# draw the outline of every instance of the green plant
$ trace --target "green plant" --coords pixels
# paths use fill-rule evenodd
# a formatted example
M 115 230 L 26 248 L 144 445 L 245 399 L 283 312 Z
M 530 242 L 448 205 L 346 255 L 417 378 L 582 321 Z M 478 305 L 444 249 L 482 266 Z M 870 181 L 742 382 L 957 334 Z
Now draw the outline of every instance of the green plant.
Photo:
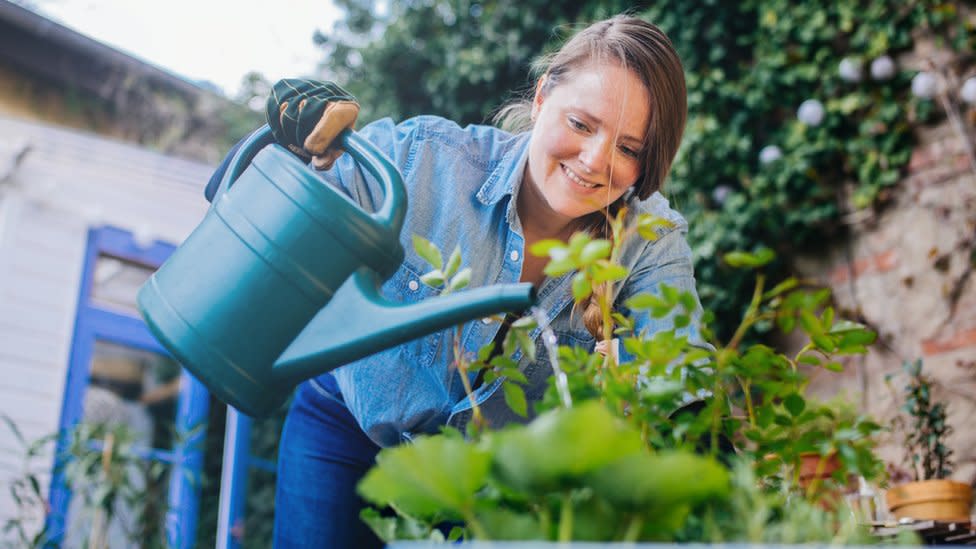
M 24 460 L 21 474 L 13 478 L 8 485 L 8 493 L 15 506 L 15 513 L 3 523 L 2 532 L 4 536 L 13 536 L 13 543 L 8 547 L 15 548 L 41 548 L 50 540 L 44 526 L 44 520 L 48 507 L 47 497 L 42 488 L 42 480 L 37 471 L 37 461 L 43 459 L 54 439 L 53 435 L 28 442 L 15 423 L 7 415 L 0 415 L 0 417 L 6 425 L 23 452 Z
M 395 509 L 397 517 L 384 517 L 372 510 L 363 516 L 383 538 L 445 538 L 440 523 L 458 524 L 448 537 L 496 539 L 611 540 L 742 539 L 745 534 L 714 518 L 727 515 L 729 498 L 758 498 L 764 510 L 783 508 L 774 498 L 816 501 L 822 496 L 817 490 L 799 491 L 796 471 L 802 451 L 837 452 L 843 460 L 838 479 L 854 473 L 872 479 L 881 469 L 871 450 L 878 425 L 864 418 L 837 414 L 828 405 L 811 403 L 802 395 L 807 379 L 799 364 L 840 370 L 834 356 L 863 352 L 875 335 L 860 325 L 835 318 L 827 302 L 830 293 L 790 279 L 766 291 L 764 275 L 759 274 L 748 310 L 731 339 L 723 345 L 704 327 L 709 344 L 687 337 L 697 307 L 693 295 L 663 285 L 657 293 L 634 296 L 617 312 L 604 302 L 604 335 L 619 337 L 631 358 L 623 361 L 579 348 L 559 347 L 555 368 L 566 377 L 553 376 L 545 396 L 530 409 L 537 416 L 526 426 L 511 426 L 498 432 L 481 429 L 469 430 L 469 440 L 450 432 L 417 440 L 414 444 L 382 451 L 359 489 L 368 501 Z M 532 251 L 552 258 L 545 271 L 552 277 L 575 271 L 573 289 L 576 301 L 588 298 L 596 285 L 617 283 L 629 274 L 617 261 L 613 243 L 577 233 L 568 242 L 542 241 Z M 774 324 L 789 332 L 800 327 L 810 341 L 792 358 L 761 344 L 746 344 L 748 332 L 764 322 Z M 738 442 L 739 456 L 723 456 L 729 463 L 745 463 L 762 487 L 745 494 L 717 461 L 722 436 Z M 624 213 L 610 221 L 615 243 L 627 238 L 655 239 L 666 224 L 647 215 L 627 230 Z M 784 540 L 809 516 L 793 511 L 759 517 L 766 529 L 782 528 Z M 671 318 L 675 328 L 650 335 L 635 333 L 634 314 Z M 734 267 L 759 269 L 774 259 L 768 251 L 730 254 L 725 260 Z M 420 253 L 439 271 L 442 257 L 428 249 Z M 516 364 L 507 358 L 498 374 L 518 373 Z M 713 516 L 709 525 L 691 526 L 702 516 Z M 474 362 L 457 356 L 462 373 Z M 685 405 L 691 400 L 699 400 L 696 414 Z M 796 534 L 806 541 L 820 538 Z
M 159 501 L 163 501 L 161 481 L 169 469 L 164 463 L 147 461 L 132 432 L 124 425 L 80 422 L 63 433 L 66 447 L 56 460 L 56 471 L 63 473 L 66 485 L 74 496 L 69 515 L 71 543 L 94 549 L 107 548 L 110 524 L 117 524 L 126 543 L 137 543 L 146 548 L 168 548 L 160 518 L 166 511 L 157 507 Z M 47 458 L 59 434 L 52 434 L 28 443 L 12 420 L 2 415 L 4 421 L 24 451 L 24 472 L 10 483 L 9 492 L 18 512 L 3 525 L 4 534 L 14 533 L 17 547 L 47 547 L 52 540 L 44 522 L 51 510 L 38 471 L 36 460 Z
M 908 377 L 908 383 L 904 388 L 905 401 L 901 408 L 908 418 L 907 426 L 903 419 L 901 425 L 905 431 L 903 440 L 904 462 L 912 472 L 915 480 L 946 479 L 952 474 L 953 466 L 952 457 L 953 451 L 945 444 L 952 431 L 946 420 L 947 414 L 945 403 L 934 401 L 932 393 L 932 382 L 929 377 L 922 374 L 923 362 L 919 359 L 913 362 L 904 362 L 903 371 Z

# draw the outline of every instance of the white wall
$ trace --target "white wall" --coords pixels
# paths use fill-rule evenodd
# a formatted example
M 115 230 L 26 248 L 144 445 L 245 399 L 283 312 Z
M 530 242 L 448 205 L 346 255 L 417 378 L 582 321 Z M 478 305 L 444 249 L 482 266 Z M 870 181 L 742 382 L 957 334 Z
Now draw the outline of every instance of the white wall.
M 213 166 L 172 158 L 91 135 L 0 116 L 0 414 L 12 418 L 29 441 L 56 432 L 59 421 L 88 229 L 105 224 L 128 230 L 143 238 L 153 238 L 174 244 L 181 243 L 205 213 L 208 205 L 201 193 Z M 24 473 L 23 451 L 5 424 L 0 423 L 0 526 L 17 510 L 8 493 L 9 481 Z M 38 461 L 36 467 L 47 476 L 52 462 L 50 457 Z M 25 144 L 30 147 L 16 166 L 12 160 Z

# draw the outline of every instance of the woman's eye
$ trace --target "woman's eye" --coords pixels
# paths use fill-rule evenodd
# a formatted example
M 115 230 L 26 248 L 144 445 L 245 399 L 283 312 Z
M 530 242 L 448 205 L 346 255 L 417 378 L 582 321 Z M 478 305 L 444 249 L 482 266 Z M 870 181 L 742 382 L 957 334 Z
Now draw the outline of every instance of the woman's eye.
M 586 125 L 578 119 L 569 116 L 568 121 L 570 126 L 574 129 L 580 131 L 585 131 L 588 129 Z
M 639 151 L 633 148 L 625 146 L 621 146 L 620 149 L 623 154 L 629 157 L 634 158 L 639 158 Z

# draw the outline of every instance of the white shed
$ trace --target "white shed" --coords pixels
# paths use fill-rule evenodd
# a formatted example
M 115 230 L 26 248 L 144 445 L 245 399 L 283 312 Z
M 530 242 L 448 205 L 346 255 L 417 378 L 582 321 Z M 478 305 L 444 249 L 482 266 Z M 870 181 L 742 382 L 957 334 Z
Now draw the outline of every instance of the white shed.
M 96 236 L 109 230 L 115 244 L 148 251 L 181 243 L 205 213 L 207 205 L 201 191 L 213 168 L 206 164 L 173 158 L 97 136 L 0 116 L 0 334 L 0 415 L 10 418 L 30 441 L 59 431 L 70 399 L 80 396 L 67 394 L 73 366 L 73 345 L 86 345 L 75 336 L 80 305 L 90 303 L 121 316 L 137 317 L 131 306 L 139 281 L 151 271 L 152 265 L 128 264 L 114 252 L 100 249 Z M 5 425 L 0 431 L 0 486 L 24 473 L 24 450 Z M 0 525 L 20 512 L 6 490 L 0 493 Z M 35 461 L 42 479 L 50 479 L 53 455 Z M 82 285 L 87 275 L 92 284 Z

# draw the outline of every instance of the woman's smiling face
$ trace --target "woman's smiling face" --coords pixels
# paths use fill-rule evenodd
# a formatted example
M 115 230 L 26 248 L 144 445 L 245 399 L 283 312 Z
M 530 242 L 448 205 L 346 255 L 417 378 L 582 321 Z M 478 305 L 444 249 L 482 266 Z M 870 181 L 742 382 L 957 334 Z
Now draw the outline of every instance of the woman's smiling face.
M 566 223 L 604 208 L 618 199 L 635 183 L 642 173 L 646 135 L 649 123 L 651 98 L 643 83 L 632 71 L 617 64 L 589 64 L 563 75 L 560 81 L 549 87 L 541 80 L 532 107 L 534 122 L 530 144 L 525 186 L 529 194 L 525 203 L 528 211 L 520 213 L 524 216 L 542 216 L 550 223 Z

